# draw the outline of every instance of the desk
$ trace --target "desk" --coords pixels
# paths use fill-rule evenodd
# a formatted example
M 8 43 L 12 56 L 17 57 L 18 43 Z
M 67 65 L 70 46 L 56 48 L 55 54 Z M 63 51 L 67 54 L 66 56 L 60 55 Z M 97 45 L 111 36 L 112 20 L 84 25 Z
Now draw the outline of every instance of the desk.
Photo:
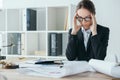
M 32 76 L 21 74 L 14 69 L 1 69 L 0 67 L 0 74 L 1 74 L 7 77 L 8 79 L 9 80 L 120 80 L 120 79 L 115 79 L 107 75 L 95 72 L 86 72 L 74 75 L 65 77 L 63 78 L 50 78 L 44 77 Z M 7 61 L 14 62 L 25 61 L 26 59 L 21 60 L 13 58 L 11 59 L 10 59 Z
M 36 76 L 38 77 L 34 76 L 31 76 L 18 73 L 15 69 L 0 69 L 0 73 L 8 78 L 8 80 L 112 80 L 113 78 L 109 76 L 99 73 L 94 72 L 96 73 L 92 72 L 86 72 L 74 75 L 65 77 L 63 78 L 52 78 L 40 77 Z

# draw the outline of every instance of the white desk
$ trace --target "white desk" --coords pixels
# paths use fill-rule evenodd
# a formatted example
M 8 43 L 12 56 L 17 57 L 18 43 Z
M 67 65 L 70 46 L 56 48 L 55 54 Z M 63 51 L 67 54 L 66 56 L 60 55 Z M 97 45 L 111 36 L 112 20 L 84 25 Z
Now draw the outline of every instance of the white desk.
M 54 78 L 40 77 L 36 76 L 38 77 L 34 76 L 30 76 L 18 73 L 15 69 L 0 69 L 0 74 L 1 74 L 7 77 L 8 79 L 9 80 L 120 80 L 120 79 L 115 79 L 109 76 L 104 74 L 98 73 L 94 72 L 96 73 L 92 72 L 86 72 L 74 75 L 65 77 L 63 78 Z M 24 61 L 27 59 L 23 60 L 25 59 L 21 60 L 13 58 L 11 59 L 10 59 L 7 61 L 14 62 Z
M 8 80 L 112 80 L 113 78 L 109 76 L 99 73 L 88 72 L 77 74 L 72 76 L 68 76 L 63 78 L 52 78 L 42 77 L 30 76 L 18 73 L 16 70 L 12 69 L 0 69 L 0 73 L 8 78 Z M 118 80 L 120 80 L 119 78 Z

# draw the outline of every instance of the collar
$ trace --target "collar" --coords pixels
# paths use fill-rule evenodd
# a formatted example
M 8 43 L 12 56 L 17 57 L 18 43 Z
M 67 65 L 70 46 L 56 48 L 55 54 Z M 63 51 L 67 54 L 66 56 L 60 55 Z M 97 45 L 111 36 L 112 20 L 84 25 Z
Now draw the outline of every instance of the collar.
M 81 29 L 83 33 L 87 33 L 90 34 L 91 32 L 91 30 L 90 29 L 86 30 L 82 27 L 82 29 Z

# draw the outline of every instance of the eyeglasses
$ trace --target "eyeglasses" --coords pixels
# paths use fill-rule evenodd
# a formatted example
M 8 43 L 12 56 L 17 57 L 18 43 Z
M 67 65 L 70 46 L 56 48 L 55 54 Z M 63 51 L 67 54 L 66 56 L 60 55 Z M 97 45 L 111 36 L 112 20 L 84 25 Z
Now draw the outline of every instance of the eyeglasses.
M 89 22 L 91 19 L 91 17 L 88 17 L 88 16 L 84 18 L 77 16 L 76 19 L 78 19 L 79 22 L 82 22 L 83 20 L 83 19 L 87 22 Z

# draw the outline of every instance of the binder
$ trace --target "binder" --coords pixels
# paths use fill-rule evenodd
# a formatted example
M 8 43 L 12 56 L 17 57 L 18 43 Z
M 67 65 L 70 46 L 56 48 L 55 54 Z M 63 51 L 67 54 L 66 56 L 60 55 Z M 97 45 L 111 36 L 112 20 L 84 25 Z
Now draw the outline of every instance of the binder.
M 49 42 L 48 46 L 49 44 L 48 48 L 49 56 L 58 56 L 62 55 L 62 33 L 49 33 Z
M 31 9 L 27 9 L 27 30 L 36 30 L 36 23 L 37 25 L 36 21 L 36 17 L 37 13 L 36 10 Z

